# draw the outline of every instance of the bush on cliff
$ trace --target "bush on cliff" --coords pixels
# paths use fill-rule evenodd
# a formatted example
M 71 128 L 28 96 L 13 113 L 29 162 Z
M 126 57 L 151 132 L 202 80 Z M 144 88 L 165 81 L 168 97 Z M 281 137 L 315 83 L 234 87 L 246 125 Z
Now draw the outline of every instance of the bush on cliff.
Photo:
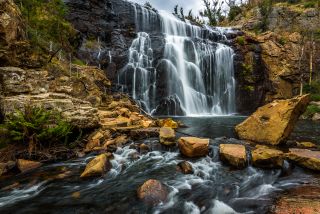
M 56 112 L 52 111 L 48 111 L 41 108 L 34 108 L 26 106 L 24 111 L 17 111 L 6 118 L 4 124 L 0 126 L 0 130 L 6 130 L 5 136 L 7 136 L 6 143 L 9 144 L 21 144 L 28 147 L 29 154 L 38 150 L 42 150 L 44 148 L 49 148 L 57 144 L 68 143 L 68 137 L 72 134 L 73 128 L 70 124 L 62 119 L 60 114 Z
M 15 0 L 17 4 L 20 8 L 24 20 L 25 20 L 28 39 L 30 40 L 34 47 L 38 52 L 43 53 L 51 54 L 60 50 L 61 49 L 69 52 L 73 50 L 72 39 L 75 37 L 76 33 L 73 27 L 65 18 L 67 12 L 67 8 L 62 0 Z

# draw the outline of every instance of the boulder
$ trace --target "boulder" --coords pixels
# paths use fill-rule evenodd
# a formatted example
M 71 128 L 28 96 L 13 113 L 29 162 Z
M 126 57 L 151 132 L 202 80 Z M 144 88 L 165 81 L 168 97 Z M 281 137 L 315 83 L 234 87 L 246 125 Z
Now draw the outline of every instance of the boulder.
M 160 127 L 160 132 L 159 136 L 160 140 L 160 143 L 167 146 L 171 146 L 176 144 L 175 139 L 175 132 L 172 128 L 168 127 L 162 127 L 161 129 Z
M 260 108 L 242 123 L 236 126 L 236 131 L 240 139 L 252 141 L 260 143 L 264 143 L 273 145 L 277 145 L 285 141 L 288 137 L 294 128 L 295 124 L 301 115 L 306 109 L 310 100 L 309 95 L 305 95 L 285 100 L 277 100 L 264 106 Z
M 288 152 L 287 156 L 290 160 L 303 167 L 313 170 L 320 171 L 320 151 L 313 151 L 305 149 L 289 149 L 289 154 Z
M 194 157 L 200 157 L 208 155 L 209 151 L 209 139 L 204 139 L 193 137 L 181 137 L 178 141 L 179 149 L 182 154 L 187 157 L 193 158 Z
M 17 164 L 18 169 L 23 173 L 40 167 L 41 165 L 42 167 L 42 163 L 34 161 L 26 160 L 22 159 L 18 159 L 16 164 Z
M 111 168 L 111 166 L 106 154 L 102 154 L 96 157 L 88 163 L 84 171 L 81 175 L 80 177 L 83 178 L 98 176 L 100 176 L 104 174 L 105 172 Z
M 146 203 L 151 205 L 155 205 L 166 201 L 168 196 L 168 191 L 166 187 L 160 181 L 152 179 L 151 179 L 147 181 L 142 185 L 138 188 L 137 192 L 138 198 Z
M 168 119 L 160 119 L 156 121 L 156 124 L 160 127 L 169 127 L 175 129 L 179 127 L 179 124 L 172 119 L 170 118 L 166 118 Z
M 140 153 L 148 153 L 146 152 L 150 151 L 150 147 L 147 145 L 143 143 L 141 145 L 140 143 L 139 149 Z
M 220 144 L 220 156 L 221 160 L 237 168 L 244 168 L 247 164 L 247 157 L 246 150 L 245 146 L 237 144 Z
M 281 168 L 283 167 L 284 159 L 284 154 L 282 151 L 266 147 L 267 146 L 259 146 L 251 152 L 252 156 L 252 164 L 257 167 L 266 168 Z
M 96 148 L 100 147 L 101 146 L 100 141 L 99 139 L 93 139 L 95 140 L 90 140 L 87 144 L 85 150 L 85 152 L 89 152 L 95 149 Z
M 192 166 L 189 162 L 185 161 L 181 161 L 183 162 L 178 163 L 178 170 L 182 172 L 184 174 L 193 174 L 194 171 Z
M 131 139 L 137 140 L 144 139 L 148 138 L 159 137 L 160 128 L 155 127 L 152 127 L 148 128 L 143 128 L 130 131 L 130 136 L 133 138 Z

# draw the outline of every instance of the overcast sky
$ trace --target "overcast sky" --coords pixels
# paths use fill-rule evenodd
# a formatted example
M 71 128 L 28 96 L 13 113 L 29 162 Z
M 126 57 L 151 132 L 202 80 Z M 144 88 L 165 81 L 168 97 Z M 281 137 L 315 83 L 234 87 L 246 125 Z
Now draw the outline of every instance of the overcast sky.
M 198 11 L 203 9 L 203 5 L 201 0 L 130 0 L 128 1 L 136 2 L 142 4 L 143 4 L 147 1 L 149 1 L 153 7 L 154 7 L 159 10 L 162 10 L 173 11 L 174 6 L 178 4 L 179 5 L 183 7 L 185 11 L 185 13 L 186 15 L 191 8 L 193 11 L 193 15 L 198 14 Z

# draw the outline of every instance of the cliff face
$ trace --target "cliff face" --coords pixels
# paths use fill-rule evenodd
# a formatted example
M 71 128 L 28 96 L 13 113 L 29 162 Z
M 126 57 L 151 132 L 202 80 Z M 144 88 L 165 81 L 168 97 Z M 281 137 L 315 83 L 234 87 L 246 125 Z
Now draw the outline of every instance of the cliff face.
M 303 79 L 303 83 L 307 83 L 310 76 L 310 58 L 312 45 L 314 50 L 313 57 L 313 71 L 312 76 L 315 77 L 320 69 L 319 65 L 320 59 L 320 41 L 317 37 L 320 27 L 320 11 L 316 8 L 309 8 L 307 9 L 300 5 L 289 5 L 283 4 L 274 4 L 267 18 L 267 32 L 258 34 L 255 33 L 262 20 L 258 7 L 252 9 L 246 12 L 244 16 L 240 16 L 230 24 L 235 25 L 244 30 L 245 34 L 243 38 L 246 47 L 251 46 L 259 46 L 260 51 L 256 52 L 259 56 L 259 60 L 254 62 L 253 65 L 258 62 L 263 66 L 258 69 L 265 69 L 265 73 L 269 82 L 268 87 L 264 87 L 267 92 L 263 102 L 269 102 L 276 99 L 290 98 L 299 94 L 301 79 Z M 245 48 L 239 51 L 244 56 L 241 62 L 249 67 L 252 64 L 248 58 L 253 52 Z M 246 85 L 252 86 L 259 85 L 261 88 L 262 86 L 257 79 L 252 82 L 245 82 Z M 239 47 L 239 43 L 235 39 L 235 45 Z M 245 69 L 240 69 L 245 74 Z M 253 68 L 254 73 L 257 72 L 255 68 Z M 311 44 L 314 40 L 314 45 Z

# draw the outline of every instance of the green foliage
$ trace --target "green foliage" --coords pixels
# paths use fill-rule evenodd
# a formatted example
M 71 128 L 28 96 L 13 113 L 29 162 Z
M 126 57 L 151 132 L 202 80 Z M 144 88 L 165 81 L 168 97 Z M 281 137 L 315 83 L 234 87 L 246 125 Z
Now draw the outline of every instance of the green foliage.
M 243 89 L 249 92 L 253 92 L 254 91 L 254 87 L 249 85 L 247 85 L 243 87 Z
M 320 107 L 319 107 L 316 105 L 309 105 L 307 108 L 307 109 L 303 115 L 308 118 L 312 117 L 315 113 L 320 113 Z
M 314 1 L 308 1 L 304 3 L 304 8 L 315 8 L 316 6 L 316 2 Z
M 222 4 L 224 3 L 216 0 L 209 1 L 211 0 L 202 0 L 204 4 L 205 8 L 203 12 L 200 12 L 200 15 L 209 19 L 209 25 L 214 26 L 216 26 L 221 19 L 222 21 L 222 13 L 221 15 L 222 8 Z
M 316 102 L 320 101 L 320 94 L 311 94 L 310 99 L 311 97 L 311 101 L 316 101 Z
M 78 59 L 74 59 L 72 63 L 76 65 L 82 66 L 86 65 L 85 62 L 81 61 L 83 60 Z
M 316 94 L 320 94 L 320 81 L 315 81 L 310 84 L 308 84 L 304 85 L 303 90 L 306 93 Z
M 246 42 L 244 36 L 238 36 L 236 39 L 237 44 L 241 45 L 242 46 L 246 44 Z
M 287 43 L 287 39 L 284 37 L 282 37 L 278 39 L 278 43 L 282 45 L 285 45 Z
M 272 5 L 273 1 L 271 0 L 262 0 L 259 4 L 259 9 L 261 16 L 262 17 L 261 22 L 259 26 L 260 31 L 264 32 L 265 31 L 267 30 L 268 26 L 268 18 L 270 14 L 272 9 Z
M 233 21 L 240 13 L 241 15 L 242 10 L 241 7 L 237 6 L 231 6 L 230 9 L 228 16 L 228 20 L 231 21 Z
M 63 142 L 68 144 L 68 137 L 72 132 L 73 127 L 67 122 L 62 119 L 60 114 L 56 112 L 52 111 L 48 111 L 41 108 L 33 108 L 29 106 L 26 106 L 24 111 L 17 111 L 7 117 L 4 123 L 1 127 L 2 130 L 7 130 L 7 134 L 10 143 L 22 143 L 27 146 L 33 150 L 39 147 L 49 147 L 54 144 Z
M 62 0 L 16 0 L 17 5 L 19 6 L 23 16 L 26 22 L 28 38 L 32 42 L 33 46 L 41 52 L 48 52 L 50 45 L 50 40 L 53 44 L 53 48 L 58 49 L 63 49 L 69 51 L 73 49 L 70 41 L 73 36 L 75 36 L 75 31 L 71 24 L 65 20 L 65 16 L 68 10 Z

